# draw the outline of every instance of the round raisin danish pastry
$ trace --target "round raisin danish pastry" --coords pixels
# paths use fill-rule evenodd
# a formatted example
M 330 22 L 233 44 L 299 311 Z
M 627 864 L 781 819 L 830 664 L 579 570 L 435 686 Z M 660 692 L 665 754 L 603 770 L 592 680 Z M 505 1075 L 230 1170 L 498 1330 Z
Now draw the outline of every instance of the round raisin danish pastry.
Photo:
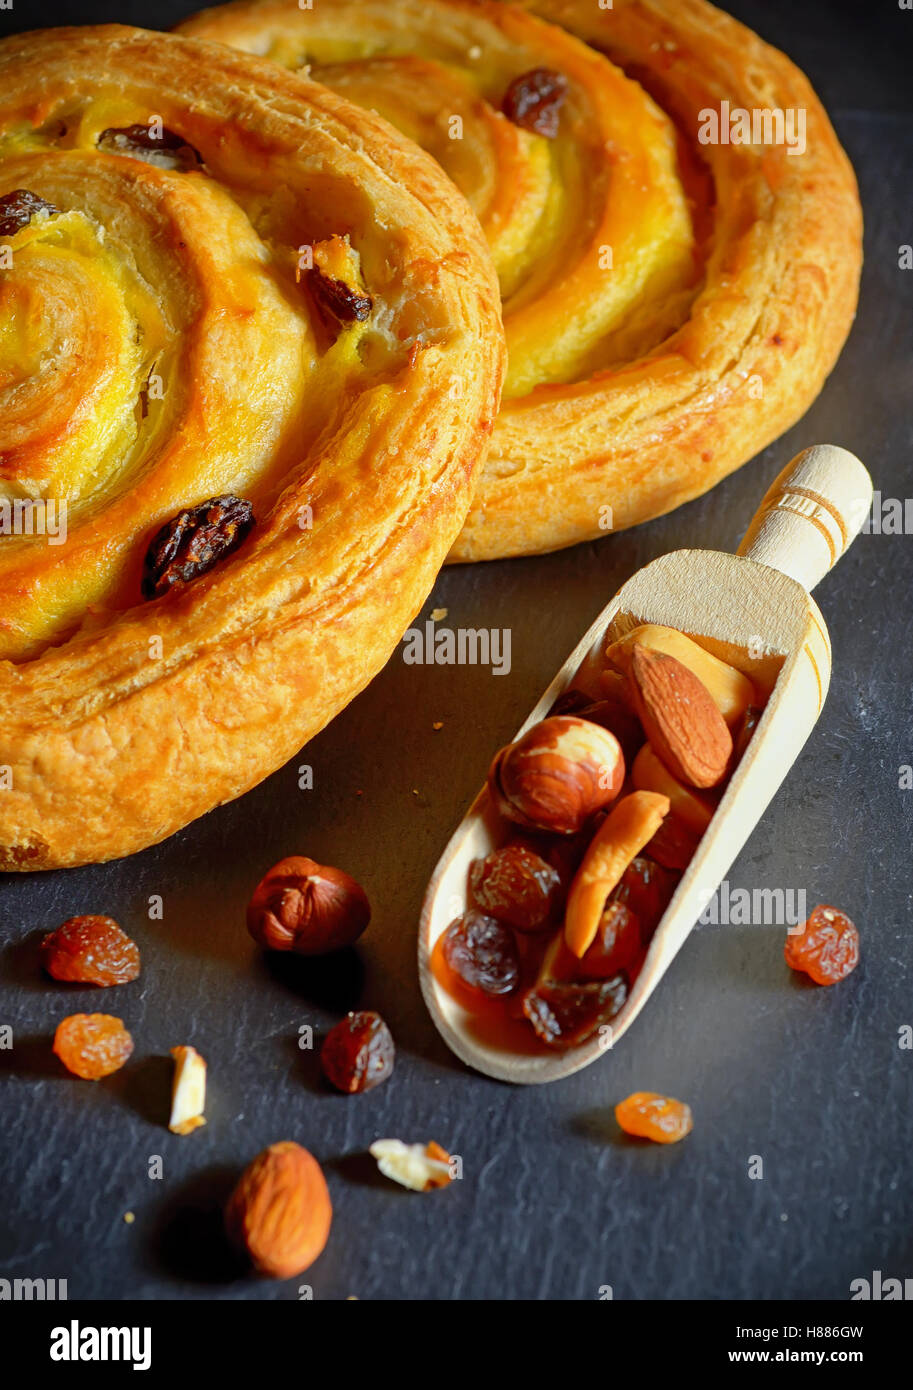
M 813 90 L 790 60 L 703 0 L 534 0 L 525 8 L 492 0 L 287 0 L 239 0 L 188 19 L 181 31 L 210 37 L 298 69 L 383 115 L 434 154 L 480 215 L 500 278 L 509 356 L 504 398 L 483 475 L 466 525 L 449 558 L 462 561 L 552 550 L 654 517 L 705 491 L 793 424 L 815 398 L 848 333 L 855 309 L 861 256 L 861 217 L 853 172 Z
M 38 32 L 0 42 L 0 869 L 27 870 L 109 859 L 148 846 L 264 778 L 329 721 L 381 668 L 424 599 L 465 517 L 497 408 L 505 358 L 497 285 L 483 238 L 463 198 L 434 161 L 390 126 L 322 86 L 216 44 L 114 26 Z

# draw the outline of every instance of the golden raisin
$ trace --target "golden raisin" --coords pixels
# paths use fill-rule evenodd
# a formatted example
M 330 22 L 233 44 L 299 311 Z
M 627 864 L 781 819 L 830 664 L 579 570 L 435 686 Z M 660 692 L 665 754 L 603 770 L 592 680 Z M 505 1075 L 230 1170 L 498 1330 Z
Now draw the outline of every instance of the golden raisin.
M 96 985 L 106 987 L 128 982 L 137 978 L 140 972 L 140 959 L 138 947 L 109 916 L 85 915 L 69 919 L 44 938 L 41 947 L 42 962 L 48 973 L 56 980 Z
M 817 905 L 799 934 L 788 935 L 784 950 L 786 962 L 792 969 L 805 972 L 819 985 L 831 985 L 843 979 L 854 970 L 859 960 L 859 933 L 853 922 L 840 910 L 828 905 Z
M 84 1079 L 93 1080 L 112 1074 L 121 1068 L 133 1052 L 133 1040 L 120 1019 L 106 1014 L 76 1014 L 66 1018 L 58 1025 L 55 1035 L 53 1050 L 70 1072 Z
M 657 1093 L 645 1092 L 635 1092 L 614 1107 L 617 1123 L 627 1134 L 665 1144 L 678 1142 L 691 1131 L 693 1124 L 692 1112 L 687 1104 Z

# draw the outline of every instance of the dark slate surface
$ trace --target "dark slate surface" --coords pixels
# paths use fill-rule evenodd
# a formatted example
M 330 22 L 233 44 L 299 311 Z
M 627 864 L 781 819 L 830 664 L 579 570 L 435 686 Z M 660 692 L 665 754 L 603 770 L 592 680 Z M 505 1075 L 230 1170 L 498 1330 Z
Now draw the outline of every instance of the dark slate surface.
M 511 734 L 585 627 L 628 574 L 663 551 L 683 545 L 733 548 L 769 480 L 797 448 L 818 440 L 840 441 L 864 457 L 886 497 L 910 494 L 913 273 L 898 269 L 898 245 L 913 240 L 912 16 L 893 5 L 742 0 L 729 7 L 805 66 L 825 98 L 860 176 L 867 217 L 865 278 L 859 319 L 835 374 L 817 404 L 789 435 L 709 496 L 652 525 L 556 556 L 445 572 L 428 604 L 448 607 L 452 625 L 511 627 L 514 665 L 507 679 L 473 668 L 406 667 L 398 657 L 305 753 L 240 802 L 220 809 L 161 846 L 123 863 L 0 881 L 0 1022 L 14 1025 L 15 1049 L 2 1053 L 0 1276 L 67 1277 L 71 1297 L 292 1299 L 299 1283 L 257 1283 L 225 1259 L 217 1208 L 243 1164 L 267 1142 L 294 1136 L 326 1164 L 337 1215 L 329 1249 L 306 1277 L 318 1298 L 596 1298 L 607 1283 L 619 1298 L 848 1298 L 850 1280 L 872 1273 L 913 1276 L 913 1052 L 899 1050 L 898 1029 L 913 1022 L 910 976 L 910 797 L 898 789 L 898 766 L 913 760 L 909 693 L 913 548 L 909 536 L 863 536 L 817 594 L 834 637 L 834 675 L 828 703 L 811 741 L 729 876 L 732 887 L 793 887 L 842 905 L 862 924 L 863 962 L 851 980 L 831 991 L 801 986 L 783 965 L 781 927 L 707 927 L 695 932 L 618 1052 L 578 1076 L 545 1089 L 515 1090 L 467 1072 L 440 1043 L 421 1004 L 414 965 L 416 919 L 426 879 L 497 745 Z M 264 962 L 243 930 L 243 904 L 262 869 L 293 849 L 345 866 L 368 887 L 376 917 L 357 959 L 328 971 Z M 144 975 L 112 997 L 49 985 L 35 965 L 39 932 L 83 910 L 114 913 L 142 945 Z M 296 1046 L 301 1024 L 323 1031 L 354 1003 L 381 1009 L 399 1041 L 399 1065 L 392 1080 L 370 1096 L 348 1101 L 323 1090 L 314 1057 Z M 55 1024 L 66 1012 L 102 1007 L 122 1013 L 138 1042 L 134 1061 L 116 1077 L 92 1086 L 62 1077 L 48 1049 Z M 467 1177 L 445 1194 L 417 1197 L 379 1180 L 364 1150 L 379 1135 L 439 1140 L 463 1157 Z M 668 1150 L 630 1146 L 615 1130 L 611 1106 L 633 1088 L 659 1089 L 691 1101 L 697 1126 L 685 1144 Z M 193 1041 L 210 1060 L 209 1126 L 186 1140 L 165 1130 L 171 1044 Z M 2 30 L 113 18 L 166 27 L 191 5 L 20 1 L 0 16 Z M 298 791 L 297 765 L 314 765 L 316 790 Z M 146 919 L 151 894 L 164 897 L 164 921 Z M 750 1156 L 764 1158 L 764 1180 L 748 1180 Z M 155 1154 L 164 1161 L 161 1180 L 147 1176 Z

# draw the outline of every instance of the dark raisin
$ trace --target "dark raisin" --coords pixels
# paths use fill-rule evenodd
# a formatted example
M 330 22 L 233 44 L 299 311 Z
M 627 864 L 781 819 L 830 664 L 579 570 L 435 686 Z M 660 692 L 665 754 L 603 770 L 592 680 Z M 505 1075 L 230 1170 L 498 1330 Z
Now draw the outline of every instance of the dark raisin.
M 308 272 L 308 283 L 322 315 L 333 324 L 344 324 L 356 321 L 363 322 L 367 320 L 373 308 L 373 300 L 371 296 L 354 288 L 344 281 L 324 274 L 318 267 L 314 266 Z
M 548 712 L 548 717 L 564 715 L 576 715 L 594 703 L 592 697 L 578 689 L 571 687 L 560 694 L 556 699 Z
M 0 198 L 0 237 L 11 237 L 28 224 L 36 213 L 43 210 L 52 215 L 60 211 L 57 207 L 27 189 L 16 189 Z
M 493 918 L 471 910 L 450 924 L 444 933 L 443 954 L 447 965 L 466 986 L 487 996 L 496 997 L 511 994 L 519 985 L 520 973 L 518 950 L 510 929 Z
M 502 108 L 504 115 L 516 125 L 550 139 L 558 136 L 560 112 L 568 91 L 568 80 L 561 74 L 542 67 L 521 75 L 510 84 L 505 95 Z
M 524 996 L 523 1011 L 541 1041 L 552 1047 L 565 1048 L 578 1045 L 591 1037 L 620 1011 L 626 1001 L 628 988 L 625 976 L 619 975 L 609 980 L 587 983 L 539 983 Z
M 630 973 L 642 952 L 642 936 L 640 922 L 634 913 L 620 901 L 609 901 L 600 919 L 595 938 L 582 957 L 574 963 L 574 979 L 578 982 L 586 980 L 606 980 L 622 971 Z
M 146 598 L 157 598 L 205 573 L 241 543 L 253 527 L 255 520 L 250 502 L 232 495 L 225 495 L 207 501 L 181 512 L 158 531 L 150 544 L 146 555 L 142 591 Z
M 643 856 L 637 856 L 629 864 L 611 897 L 613 901 L 621 902 L 635 913 L 641 924 L 644 946 L 648 944 L 673 895 L 680 875 Z
M 352 1012 L 328 1033 L 321 1051 L 321 1066 L 328 1080 L 340 1091 L 350 1094 L 362 1093 L 377 1086 L 392 1074 L 395 1058 L 395 1046 L 390 1030 L 379 1014 L 371 1011 Z
M 644 855 L 668 869 L 683 871 L 688 865 L 696 850 L 701 838 L 696 832 L 673 813 L 669 813 L 665 818 L 654 835 L 644 848 Z
M 167 129 L 158 134 L 156 127 L 135 124 L 124 128 L 107 128 L 98 136 L 97 147 L 107 153 L 128 156 L 181 172 L 197 169 L 204 163 L 197 150 L 186 142 L 183 137 Z
M 508 845 L 473 863 L 470 872 L 470 885 L 473 901 L 482 912 L 495 917 L 522 932 L 538 932 L 548 927 L 553 921 L 562 897 L 562 878 L 553 866 L 531 850 L 519 845 Z

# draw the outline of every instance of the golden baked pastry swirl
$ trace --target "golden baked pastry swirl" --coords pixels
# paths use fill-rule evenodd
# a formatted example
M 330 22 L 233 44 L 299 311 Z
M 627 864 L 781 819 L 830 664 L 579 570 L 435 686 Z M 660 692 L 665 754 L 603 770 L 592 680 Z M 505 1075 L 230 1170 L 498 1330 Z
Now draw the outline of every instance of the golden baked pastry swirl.
M 808 81 L 787 58 L 704 0 L 617 0 L 605 9 L 595 0 L 533 0 L 526 9 L 489 0 L 316 0 L 310 9 L 293 0 L 240 0 L 186 20 L 181 31 L 211 37 L 293 67 L 308 66 L 312 76 L 384 115 L 432 152 L 468 196 L 486 231 L 500 277 L 509 354 L 505 397 L 476 499 L 450 559 L 464 561 L 555 549 L 649 519 L 703 492 L 793 424 L 819 392 L 853 321 L 860 265 L 861 219 L 853 172 Z M 702 143 L 715 112 L 723 133 L 724 113 L 765 111 L 804 122 L 804 145 L 765 142 L 766 126 L 755 143 Z
M 0 869 L 34 869 L 119 857 L 161 839 L 218 803 L 237 796 L 281 764 L 356 694 L 383 664 L 422 602 L 465 517 L 497 406 L 505 358 L 497 286 L 483 239 L 461 195 L 428 156 L 377 118 L 308 80 L 215 44 L 114 26 L 37 32 L 0 45 Z

